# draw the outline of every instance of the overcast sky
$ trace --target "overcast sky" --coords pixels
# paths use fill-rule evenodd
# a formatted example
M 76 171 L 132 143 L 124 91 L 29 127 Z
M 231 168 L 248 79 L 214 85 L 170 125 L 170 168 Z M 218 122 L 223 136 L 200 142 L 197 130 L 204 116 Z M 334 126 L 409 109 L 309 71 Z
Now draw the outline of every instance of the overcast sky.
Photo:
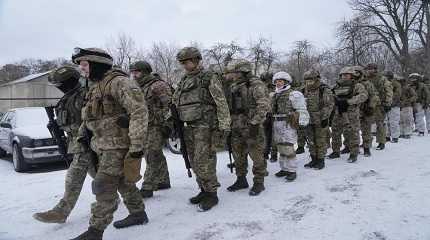
M 0 65 L 21 60 L 25 58 L 34 58 L 51 59 L 59 57 L 70 58 L 74 46 L 89 47 L 95 46 L 104 47 L 109 39 L 121 32 L 133 37 L 137 44 L 144 48 L 150 46 L 153 41 L 167 41 L 183 45 L 194 41 L 209 46 L 217 42 L 228 42 L 232 40 L 242 43 L 247 43 L 249 39 L 261 36 L 272 39 L 277 49 L 286 50 L 296 40 L 308 39 L 318 47 L 334 46 L 334 24 L 352 15 L 346 0 L 216 0 L 211 1 L 207 0 L 0 0 Z

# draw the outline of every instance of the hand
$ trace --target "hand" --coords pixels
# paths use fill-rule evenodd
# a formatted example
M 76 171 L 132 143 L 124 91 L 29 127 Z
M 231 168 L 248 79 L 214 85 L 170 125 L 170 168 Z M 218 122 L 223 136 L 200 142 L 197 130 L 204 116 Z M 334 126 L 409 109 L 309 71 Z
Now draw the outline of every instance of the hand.
M 132 158 L 142 158 L 144 154 L 144 153 L 143 151 L 140 151 L 136 152 L 129 152 L 128 155 Z
M 166 126 L 162 126 L 160 130 L 163 138 L 167 139 L 168 138 L 169 138 L 172 132 L 170 128 L 171 127 Z
M 384 110 L 387 114 L 390 110 L 391 112 L 391 106 L 384 106 Z
M 116 124 L 121 128 L 129 128 L 129 122 L 130 120 L 128 116 L 126 115 L 120 115 L 116 121 Z
M 337 106 L 339 113 L 342 113 L 347 112 L 348 108 L 348 103 L 346 99 L 340 99 L 336 98 L 335 101 L 335 105 Z
M 324 128 L 328 127 L 329 123 L 329 119 L 325 119 L 323 120 L 322 120 L 320 125 L 321 125 L 322 128 Z
M 258 124 L 256 125 L 250 124 L 248 130 L 249 128 L 249 136 L 250 138 L 254 138 L 258 136 L 256 135 L 258 135 L 260 126 Z

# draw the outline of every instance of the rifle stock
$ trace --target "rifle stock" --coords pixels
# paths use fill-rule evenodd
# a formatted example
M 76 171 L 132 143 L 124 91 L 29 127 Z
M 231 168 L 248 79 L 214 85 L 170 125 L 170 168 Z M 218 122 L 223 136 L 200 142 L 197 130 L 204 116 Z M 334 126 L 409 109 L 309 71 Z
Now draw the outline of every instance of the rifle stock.
M 66 137 L 63 130 L 61 130 L 54 117 L 55 116 L 54 111 L 54 107 L 50 106 L 51 107 L 45 107 L 46 112 L 49 120 L 47 127 L 51 135 L 54 139 L 58 146 L 58 150 L 61 155 L 62 155 L 62 159 L 66 162 L 67 167 L 69 167 L 67 152 L 67 146 Z

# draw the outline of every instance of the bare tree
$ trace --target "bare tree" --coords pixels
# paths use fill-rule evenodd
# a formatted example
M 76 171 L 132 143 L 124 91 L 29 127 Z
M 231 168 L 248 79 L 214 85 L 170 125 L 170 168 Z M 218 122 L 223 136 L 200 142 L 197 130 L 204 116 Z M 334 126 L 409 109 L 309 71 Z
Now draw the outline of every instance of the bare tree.
M 204 50 L 205 56 L 206 56 L 206 60 L 211 64 L 215 64 L 217 68 L 217 72 L 218 71 L 222 72 L 227 63 L 235 56 L 243 52 L 243 48 L 239 45 L 233 41 L 229 43 L 218 43 L 209 48 Z
M 176 59 L 176 55 L 179 49 L 179 47 L 174 44 L 170 43 L 163 42 L 159 42 L 153 44 L 147 56 L 149 61 L 152 63 L 154 70 L 161 74 L 166 81 L 171 84 L 174 85 L 179 81 L 180 75 L 182 71 Z
M 277 59 L 280 54 L 274 51 L 273 46 L 273 42 L 268 39 L 263 37 L 259 37 L 256 41 L 250 40 L 248 44 L 249 48 L 248 49 L 248 59 L 253 63 L 254 69 L 254 74 L 257 75 L 262 67 L 264 71 L 269 71 L 273 65 L 274 61 Z
M 114 65 L 120 66 L 123 69 L 127 71 L 129 66 L 136 58 L 136 51 L 137 51 L 136 47 L 135 42 L 132 38 L 124 33 L 119 33 L 116 38 L 112 38 L 106 45 L 107 46 L 107 50 L 111 55 L 114 59 Z

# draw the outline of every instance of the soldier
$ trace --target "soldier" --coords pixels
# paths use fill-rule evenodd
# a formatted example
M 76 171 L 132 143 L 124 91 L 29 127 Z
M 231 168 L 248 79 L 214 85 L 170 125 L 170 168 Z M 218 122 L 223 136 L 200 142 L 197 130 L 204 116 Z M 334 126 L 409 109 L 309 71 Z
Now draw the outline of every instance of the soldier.
M 427 105 L 427 108 L 425 108 L 426 122 L 428 134 L 430 134 L 430 95 L 428 99 L 429 101 Z M 423 75 L 423 80 L 428 89 L 430 89 L 430 79 L 426 74 L 424 77 Z
M 270 155 L 270 162 L 276 162 L 278 157 L 277 155 L 278 155 L 277 147 L 273 140 L 273 136 L 272 132 L 273 124 L 272 112 L 269 112 L 264 123 L 265 135 L 266 144 L 265 149 L 264 156 L 266 160 L 269 160 L 269 153 Z M 273 98 L 275 89 L 273 84 L 272 83 L 273 73 L 271 72 L 266 72 L 262 74 L 261 73 L 260 79 L 266 84 L 269 91 L 269 96 L 271 100 Z
M 92 153 L 88 146 L 85 146 L 77 141 L 79 127 L 82 123 L 81 116 L 81 110 L 84 104 L 84 100 L 86 92 L 86 88 L 79 83 L 80 78 L 80 74 L 73 66 L 64 66 L 54 70 L 49 74 L 48 81 L 62 91 L 64 95 L 59 101 L 55 108 L 57 119 L 57 123 L 61 129 L 67 132 L 67 154 L 73 154 L 73 160 L 67 171 L 65 181 L 65 191 L 63 197 L 53 209 L 45 212 L 36 213 L 32 216 L 37 220 L 47 223 L 64 223 L 70 214 L 78 199 L 88 171 L 93 178 L 95 175 L 95 167 L 92 161 Z
M 409 139 L 412 133 L 414 120 L 413 113 L 413 107 L 417 99 L 417 95 L 415 91 L 412 87 L 411 82 L 406 80 L 403 76 L 398 75 L 399 80 L 402 86 L 402 94 L 400 100 L 401 113 L 400 118 L 400 134 L 399 138 Z
M 230 133 L 230 116 L 226 99 L 223 91 L 223 87 L 216 74 L 211 71 L 205 71 L 201 64 L 202 56 L 198 49 L 191 47 L 185 47 L 179 51 L 176 57 L 186 72 L 179 83 L 173 98 L 173 102 L 176 106 L 179 114 L 180 120 L 184 122 L 185 129 L 184 136 L 192 168 L 196 176 L 196 180 L 202 192 L 189 200 L 193 204 L 199 204 L 200 211 L 206 211 L 210 209 L 218 203 L 217 189 L 220 185 L 218 182 L 216 172 L 216 152 L 213 143 L 213 135 L 218 128 L 226 138 Z
M 382 150 L 385 148 L 386 138 L 386 130 L 385 121 L 386 115 L 391 109 L 393 94 L 393 87 L 390 81 L 389 81 L 378 73 L 378 68 L 376 64 L 372 63 L 367 65 L 365 69 L 366 71 L 366 76 L 374 85 L 378 93 L 379 98 L 380 102 L 377 105 L 374 112 L 375 121 L 377 128 L 377 134 L 376 139 L 378 143 L 377 150 Z
M 360 106 L 360 125 L 362 136 L 362 143 L 364 151 L 364 157 L 370 157 L 371 155 L 370 149 L 372 145 L 372 141 L 373 137 L 371 130 L 372 125 L 374 122 L 374 116 L 375 110 L 377 105 L 380 101 L 377 90 L 375 88 L 373 83 L 369 79 L 365 77 L 364 69 L 360 66 L 355 66 L 354 69 L 359 74 L 358 78 L 360 83 L 364 86 L 368 96 L 367 100 L 362 104 Z
M 93 82 L 86 96 L 87 101 L 82 110 L 82 118 L 83 122 L 80 127 L 78 141 L 84 138 L 86 130 L 92 134 L 91 147 L 97 154 L 99 163 L 96 175 L 92 185 L 92 190 L 96 197 L 96 202 L 91 205 L 91 216 L 88 230 L 72 240 L 97 240 L 102 239 L 104 230 L 113 221 L 113 214 L 117 209 L 119 201 L 117 192 L 119 191 L 130 214 L 124 219 L 114 223 L 114 228 L 122 228 L 139 224 L 146 224 L 148 220 L 142 198 L 135 184 L 140 178 L 140 167 L 143 154 L 143 145 L 147 127 L 147 111 L 145 102 L 141 91 L 134 81 L 129 81 L 127 75 L 121 71 L 112 69 L 113 58 L 103 50 L 97 48 L 77 49 L 72 58 L 73 62 L 79 64 L 81 71 Z
M 327 151 L 327 134 L 330 116 L 333 110 L 334 104 L 334 98 L 331 89 L 326 85 L 320 82 L 321 77 L 319 72 L 315 70 L 310 70 L 304 73 L 305 88 L 304 95 L 306 99 L 307 109 L 310 116 L 310 121 L 307 127 L 307 132 L 311 161 L 303 166 L 307 168 L 322 169 L 325 167 L 324 159 Z
M 368 95 L 365 87 L 359 82 L 360 73 L 353 67 L 344 67 L 340 72 L 340 78 L 333 90 L 335 97 L 335 104 L 336 106 L 332 124 L 332 154 L 328 157 L 333 158 L 340 158 L 340 148 L 342 143 L 341 139 L 342 129 L 343 129 L 347 145 L 350 151 L 350 155 L 348 161 L 350 163 L 356 162 L 358 158 L 360 137 L 359 138 L 360 122 L 360 105 L 368 99 Z
M 284 177 L 288 181 L 294 181 L 297 176 L 297 165 L 298 165 L 294 146 L 297 142 L 297 129 L 301 126 L 306 126 L 309 122 L 309 114 L 306 108 L 306 101 L 302 93 L 292 89 L 291 84 L 293 81 L 290 75 L 286 72 L 281 71 L 276 73 L 273 78 L 273 83 L 276 87 L 275 96 L 272 100 L 272 104 L 274 123 L 273 133 L 275 141 L 277 145 L 280 156 L 279 162 L 281 170 L 274 175 L 277 177 Z
M 149 198 L 153 196 L 153 191 L 167 189 L 171 188 L 167 162 L 162 150 L 166 140 L 169 136 L 171 125 L 167 120 L 169 117 L 169 107 L 171 103 L 172 92 L 170 86 L 160 78 L 158 74 L 152 74 L 152 67 L 147 61 L 139 61 L 132 64 L 129 68 L 132 78 L 135 80 L 142 90 L 148 109 L 148 136 L 151 136 L 151 141 L 146 141 L 145 154 L 146 168 L 142 185 L 141 192 L 143 198 Z
M 388 122 L 387 135 L 387 140 L 389 140 L 394 143 L 397 143 L 400 135 L 400 106 L 402 91 L 401 85 L 399 81 L 399 77 L 394 75 L 391 71 L 387 71 L 384 75 L 390 81 L 391 81 L 393 88 L 393 98 L 391 110 L 388 112 L 387 117 Z
M 231 100 L 229 104 L 232 122 L 232 138 L 231 138 L 233 154 L 235 162 L 237 181 L 226 189 L 231 192 L 249 187 L 246 176 L 248 171 L 248 154 L 253 161 L 253 166 L 252 171 L 254 175 L 252 187 L 248 194 L 254 196 L 258 195 L 265 190 L 264 183 L 264 178 L 267 173 L 267 163 L 264 158 L 264 152 L 265 140 L 263 123 L 266 119 L 267 113 L 270 112 L 270 102 L 267 88 L 261 80 L 252 75 L 252 67 L 249 61 L 241 59 L 233 59 L 227 66 L 225 70 L 225 77 L 232 82 L 229 94 Z
M 413 73 L 409 75 L 409 80 L 410 80 L 412 84 L 411 85 L 412 87 L 415 91 L 417 95 L 417 99 L 414 105 L 415 121 L 415 127 L 418 132 L 419 137 L 420 136 L 424 136 L 426 126 L 424 121 L 425 115 L 425 110 L 428 106 L 430 99 L 429 100 L 430 96 L 429 90 L 422 80 L 422 76 L 417 73 Z

